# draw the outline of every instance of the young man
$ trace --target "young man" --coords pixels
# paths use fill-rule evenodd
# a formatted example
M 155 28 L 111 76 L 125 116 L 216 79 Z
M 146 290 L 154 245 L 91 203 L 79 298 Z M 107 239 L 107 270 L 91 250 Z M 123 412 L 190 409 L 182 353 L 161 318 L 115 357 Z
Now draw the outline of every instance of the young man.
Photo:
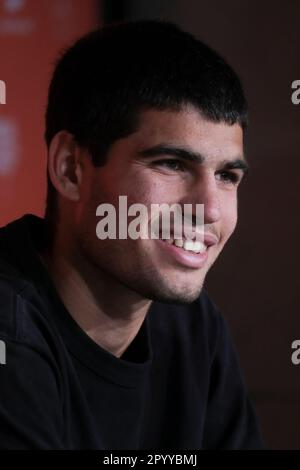
M 253 410 L 246 392 L 226 323 L 203 289 L 205 276 L 234 230 L 237 220 L 237 189 L 247 168 L 243 153 L 243 134 L 247 120 L 247 105 L 238 77 L 219 55 L 187 33 L 168 23 L 144 21 L 111 26 L 89 34 L 64 53 L 57 64 L 51 84 L 46 119 L 46 140 L 48 148 L 48 200 L 45 220 L 28 214 L 0 230 L 0 338 L 6 344 L 6 364 L 0 367 L 0 448 L 12 449 L 260 449 L 261 442 Z M 169 237 L 152 238 L 110 237 L 98 239 L 99 205 L 109 204 L 119 212 L 119 196 L 126 196 L 128 208 L 137 203 L 149 209 L 152 204 L 190 204 L 193 227 L 204 235 L 202 242 L 187 242 L 184 237 L 175 237 L 172 225 Z M 196 221 L 196 204 L 204 204 L 202 227 Z

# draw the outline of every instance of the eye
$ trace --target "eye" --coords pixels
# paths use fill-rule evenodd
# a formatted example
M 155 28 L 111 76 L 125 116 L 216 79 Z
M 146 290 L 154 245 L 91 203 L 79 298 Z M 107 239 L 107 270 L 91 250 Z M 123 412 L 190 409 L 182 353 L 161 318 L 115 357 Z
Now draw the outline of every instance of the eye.
M 176 172 L 185 170 L 184 169 L 184 166 L 182 162 L 180 160 L 172 159 L 165 159 L 161 160 L 155 161 L 152 163 L 156 166 L 161 166 L 168 169 Z
M 235 172 L 231 171 L 221 171 L 215 176 L 217 176 L 219 180 L 220 180 L 226 184 L 231 184 L 236 185 L 241 181 L 241 177 Z

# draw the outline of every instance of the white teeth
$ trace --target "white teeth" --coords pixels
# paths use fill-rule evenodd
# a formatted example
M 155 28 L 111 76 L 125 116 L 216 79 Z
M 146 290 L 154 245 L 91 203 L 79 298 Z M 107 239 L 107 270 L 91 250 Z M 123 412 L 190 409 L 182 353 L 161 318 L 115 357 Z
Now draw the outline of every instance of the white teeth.
M 192 251 L 196 253 L 203 253 L 207 250 L 207 246 L 201 242 L 199 241 L 176 239 L 175 240 L 171 238 L 172 239 L 164 239 L 165 242 L 171 245 L 172 244 L 183 249 L 188 251 Z
M 206 247 L 199 241 L 195 242 L 194 243 L 194 249 L 195 251 L 200 253 L 205 251 Z
M 194 242 L 190 240 L 184 240 L 183 247 L 186 250 L 190 251 L 194 251 Z
M 174 243 L 177 247 L 183 247 L 184 245 L 184 243 L 182 239 L 176 239 L 175 238 Z
M 207 248 L 206 245 L 199 241 L 185 240 L 183 243 L 183 249 L 187 250 L 188 251 L 192 251 L 196 253 L 203 253 L 205 252 Z

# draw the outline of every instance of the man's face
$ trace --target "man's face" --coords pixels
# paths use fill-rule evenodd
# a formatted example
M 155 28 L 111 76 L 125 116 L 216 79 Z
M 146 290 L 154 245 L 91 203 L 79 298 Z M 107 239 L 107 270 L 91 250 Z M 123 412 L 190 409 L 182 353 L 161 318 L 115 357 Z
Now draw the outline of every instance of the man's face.
M 77 221 L 78 248 L 83 255 L 99 268 L 99 274 L 115 282 L 119 282 L 142 297 L 163 302 L 190 302 L 195 300 L 200 294 L 206 274 L 216 259 L 234 230 L 237 222 L 237 188 L 243 176 L 243 132 L 240 126 L 211 122 L 202 117 L 193 107 L 189 106 L 179 112 L 151 110 L 141 112 L 139 129 L 127 138 L 116 141 L 109 150 L 105 166 L 96 169 L 92 164 L 87 163 L 82 189 L 82 197 L 79 205 Z M 96 235 L 96 226 L 99 220 L 96 216 L 96 207 L 103 203 L 111 203 L 118 209 L 119 195 L 126 195 L 128 206 L 135 203 L 142 203 L 150 209 L 151 204 L 192 204 L 193 209 L 198 204 L 204 204 L 204 227 L 207 244 L 206 252 L 198 254 L 156 239 L 113 239 L 99 240 Z M 184 159 L 189 154 L 199 154 L 200 158 L 194 161 Z

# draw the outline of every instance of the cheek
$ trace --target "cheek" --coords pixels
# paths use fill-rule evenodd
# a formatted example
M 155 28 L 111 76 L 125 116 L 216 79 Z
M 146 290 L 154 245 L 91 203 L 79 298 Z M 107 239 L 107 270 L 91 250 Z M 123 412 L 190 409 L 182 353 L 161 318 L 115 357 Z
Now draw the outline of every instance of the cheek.
M 227 241 L 234 231 L 236 227 L 237 221 L 237 200 L 236 196 L 233 197 L 233 196 L 225 200 L 223 204 L 222 215 L 222 226 L 221 228 L 224 241 Z
M 126 186 L 122 184 L 123 194 L 128 195 L 128 203 L 142 203 L 148 206 L 153 203 L 159 204 L 165 202 L 169 202 L 170 196 L 170 187 L 158 176 L 149 171 L 140 171 L 140 174 L 136 175 L 135 178 L 128 180 Z

